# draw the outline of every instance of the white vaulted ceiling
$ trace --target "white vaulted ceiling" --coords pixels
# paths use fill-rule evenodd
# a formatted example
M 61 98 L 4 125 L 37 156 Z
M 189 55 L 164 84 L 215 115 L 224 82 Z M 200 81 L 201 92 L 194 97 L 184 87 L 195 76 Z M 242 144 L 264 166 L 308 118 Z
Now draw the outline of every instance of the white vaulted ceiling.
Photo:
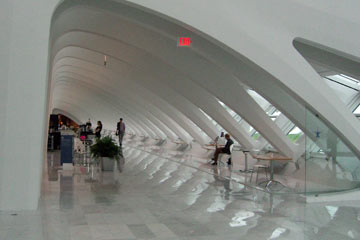
M 321 11 L 316 6 L 312 8 L 291 0 L 283 6 L 269 8 L 267 14 L 263 14 L 268 1 L 229 1 L 227 8 L 223 2 L 195 1 L 130 1 L 140 5 L 134 5 L 124 1 L 108 1 L 91 0 L 87 1 L 66 1 L 59 6 L 53 17 L 51 35 L 50 108 L 55 112 L 65 114 L 80 122 L 84 122 L 90 117 L 93 121 L 101 120 L 106 128 L 113 129 L 119 118 L 123 117 L 131 132 L 156 138 L 181 139 L 188 143 L 194 140 L 202 144 L 219 135 L 214 125 L 204 112 L 218 123 L 243 146 L 250 149 L 255 147 L 255 142 L 244 128 L 240 126 L 218 101 L 224 103 L 258 131 L 273 146 L 286 155 L 293 156 L 296 147 L 248 93 L 247 89 L 252 88 L 274 105 L 301 129 L 305 129 L 305 105 L 313 112 L 320 115 L 324 120 L 355 153 L 360 155 L 356 147 L 360 142 L 359 122 L 344 107 L 307 61 L 299 54 L 293 45 L 293 40 L 302 37 L 316 42 L 329 30 L 324 27 L 317 33 L 311 26 L 307 31 L 299 27 L 301 16 L 294 16 L 293 21 L 281 21 L 281 11 L 288 6 L 290 11 L 307 11 L 316 23 L 321 16 L 332 21 L 339 19 L 338 24 L 347 24 L 350 20 L 337 14 L 331 15 L 325 9 Z M 187 48 L 177 46 L 177 37 L 190 36 L 194 44 Z M 357 49 L 351 63 L 356 65 L 360 53 Z M 335 36 L 334 41 L 325 43 L 335 45 L 339 42 Z M 347 52 L 346 47 L 338 46 L 339 51 Z M 104 67 L 104 55 L 108 61 Z M 360 34 L 358 30 L 350 34 Z M 236 8 L 244 10 L 241 14 Z

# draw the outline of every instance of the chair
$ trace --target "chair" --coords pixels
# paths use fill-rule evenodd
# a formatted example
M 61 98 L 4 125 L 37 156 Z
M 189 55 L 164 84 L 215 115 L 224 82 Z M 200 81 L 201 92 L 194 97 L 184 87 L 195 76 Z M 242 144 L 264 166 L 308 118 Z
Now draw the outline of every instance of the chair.
M 231 162 L 231 166 L 233 165 L 232 156 L 232 154 L 234 145 L 233 143 L 230 147 L 230 154 L 225 153 L 221 153 L 218 160 L 218 166 L 222 165 L 220 164 L 225 164 L 222 162 L 222 158 L 225 156 L 229 156 L 228 160 L 232 161 Z
M 268 179 L 268 175 L 267 173 L 269 169 L 269 166 L 268 165 L 260 164 L 255 164 L 254 166 L 253 164 L 253 169 L 252 169 L 250 178 L 250 182 L 252 182 L 253 174 L 256 170 L 256 185 L 258 182 L 258 177 L 259 169 L 263 169 L 264 170 L 266 175 L 266 179 Z

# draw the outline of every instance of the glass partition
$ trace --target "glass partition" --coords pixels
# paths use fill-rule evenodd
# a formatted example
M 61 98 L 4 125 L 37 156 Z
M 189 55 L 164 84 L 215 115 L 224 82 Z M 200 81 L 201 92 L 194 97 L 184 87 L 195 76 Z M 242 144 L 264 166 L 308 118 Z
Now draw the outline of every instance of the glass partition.
M 306 181 L 305 185 L 306 193 L 310 194 L 314 193 L 340 191 L 353 189 L 360 187 L 360 161 L 335 133 L 328 127 L 324 123 L 320 118 L 308 110 L 306 110 L 306 136 L 305 145 L 306 151 L 305 155 L 306 171 Z

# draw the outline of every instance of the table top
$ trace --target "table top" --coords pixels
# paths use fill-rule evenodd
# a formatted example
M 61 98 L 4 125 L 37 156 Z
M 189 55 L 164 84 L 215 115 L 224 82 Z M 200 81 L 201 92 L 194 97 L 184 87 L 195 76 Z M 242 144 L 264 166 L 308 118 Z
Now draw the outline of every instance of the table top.
M 276 154 L 270 153 L 272 154 L 257 155 L 253 155 L 253 158 L 260 160 L 267 160 L 271 161 L 274 160 L 278 160 L 282 161 L 280 160 L 287 161 L 292 160 L 292 158 L 289 158 L 289 157 L 277 154 Z
M 204 147 L 202 148 L 207 148 L 205 149 L 210 148 L 215 149 L 217 147 L 223 147 L 226 145 L 220 144 L 206 144 L 202 146 Z
M 204 144 L 204 146 L 224 146 L 224 144 L 220 144 L 213 143 L 209 144 Z
M 246 153 L 250 152 L 250 150 L 244 149 L 239 149 L 239 151 L 241 151 L 245 153 Z
M 216 148 L 209 146 L 201 146 L 205 149 L 208 150 L 214 150 Z

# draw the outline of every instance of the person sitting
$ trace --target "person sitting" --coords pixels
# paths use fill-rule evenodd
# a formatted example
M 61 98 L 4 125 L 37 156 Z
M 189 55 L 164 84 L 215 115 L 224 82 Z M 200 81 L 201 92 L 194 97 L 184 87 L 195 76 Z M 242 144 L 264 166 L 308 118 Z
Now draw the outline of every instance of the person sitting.
M 229 134 L 225 134 L 225 138 L 227 141 L 224 147 L 218 148 L 216 148 L 214 155 L 215 156 L 211 159 L 214 160 L 214 164 L 213 162 L 212 165 L 217 165 L 218 158 L 219 154 L 225 153 L 226 154 L 231 154 L 230 150 L 230 146 L 234 143 L 232 139 L 231 139 Z M 228 164 L 231 164 L 231 160 L 230 161 L 229 159 Z

